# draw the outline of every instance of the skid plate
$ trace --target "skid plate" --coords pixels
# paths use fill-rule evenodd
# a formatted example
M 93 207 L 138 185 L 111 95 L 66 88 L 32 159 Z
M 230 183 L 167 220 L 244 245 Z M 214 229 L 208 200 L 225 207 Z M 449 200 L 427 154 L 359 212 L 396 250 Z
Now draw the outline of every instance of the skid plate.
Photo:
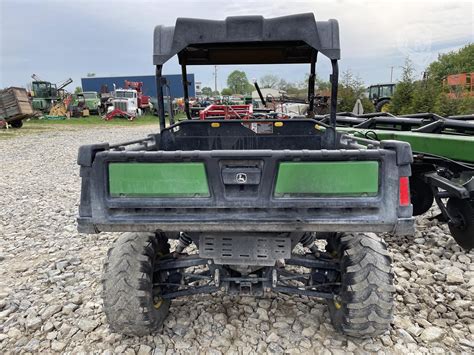
M 259 235 L 241 235 L 217 234 L 215 235 L 204 234 L 200 235 L 199 250 L 200 257 L 205 258 L 213 259 L 215 264 L 273 266 L 277 259 L 287 259 L 291 257 L 291 239 L 287 237 L 272 236 L 268 235 L 263 236 Z

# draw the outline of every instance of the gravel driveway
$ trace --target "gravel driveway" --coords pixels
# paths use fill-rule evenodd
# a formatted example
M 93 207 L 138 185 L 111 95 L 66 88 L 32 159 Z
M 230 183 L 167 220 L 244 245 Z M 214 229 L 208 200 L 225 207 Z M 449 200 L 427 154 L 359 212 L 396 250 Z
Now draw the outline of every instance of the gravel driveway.
M 447 234 L 447 227 L 429 219 L 430 213 L 419 219 L 416 237 L 398 238 L 386 236 L 394 261 L 397 294 L 394 324 L 390 332 L 375 340 L 357 340 L 334 333 L 324 304 L 302 297 L 271 294 L 261 299 L 220 295 L 187 297 L 173 302 L 169 317 L 161 330 L 152 336 L 136 338 L 110 333 L 102 309 L 100 278 L 103 258 L 117 234 L 84 235 L 77 233 L 75 219 L 79 202 L 80 180 L 76 157 L 79 145 L 105 141 L 118 142 L 143 137 L 152 131 L 151 125 L 142 127 L 78 128 L 60 127 L 47 131 L 0 141 L 1 162 L 0 175 L 0 353 L 81 352 L 143 354 L 202 353 L 312 353 L 331 354 L 376 352 L 403 353 L 436 352 L 474 352 L 474 252 L 464 253 Z

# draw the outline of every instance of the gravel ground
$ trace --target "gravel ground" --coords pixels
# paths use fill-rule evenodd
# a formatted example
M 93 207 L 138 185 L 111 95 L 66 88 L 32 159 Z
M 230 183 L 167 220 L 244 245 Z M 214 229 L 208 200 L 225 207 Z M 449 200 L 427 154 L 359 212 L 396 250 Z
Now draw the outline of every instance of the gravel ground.
M 89 128 L 81 130 L 61 127 L 50 131 L 0 141 L 1 160 L 0 185 L 0 353 L 81 352 L 144 354 L 181 353 L 315 353 L 330 354 L 378 352 L 405 353 L 436 352 L 474 353 L 474 252 L 464 253 L 448 235 L 447 227 L 425 217 L 418 220 L 418 231 L 415 237 L 405 238 L 386 237 L 393 257 L 397 291 L 395 317 L 392 329 L 379 339 L 363 340 L 350 338 L 334 333 L 324 304 L 306 298 L 272 294 L 260 299 L 245 297 L 229 297 L 224 295 L 191 297 L 173 301 L 169 316 L 162 329 L 151 336 L 136 338 L 110 333 L 102 309 L 100 278 L 103 258 L 117 234 L 83 235 L 77 233 L 75 222 L 79 199 L 80 183 L 76 155 L 79 145 L 104 141 L 117 142 L 143 137 L 151 131 L 151 126 L 129 128 Z

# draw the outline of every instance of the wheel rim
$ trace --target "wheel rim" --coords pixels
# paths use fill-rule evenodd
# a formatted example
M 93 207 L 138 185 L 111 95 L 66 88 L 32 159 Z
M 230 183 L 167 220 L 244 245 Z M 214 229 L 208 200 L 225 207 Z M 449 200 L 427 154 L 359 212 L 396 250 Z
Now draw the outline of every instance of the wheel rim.
M 387 103 L 385 104 L 381 107 L 381 112 L 389 112 L 389 103 Z
M 155 309 L 159 309 L 163 303 L 163 299 L 160 297 L 160 298 L 156 300 L 157 299 L 154 299 L 154 307 Z M 157 297 L 153 297 L 155 298 Z

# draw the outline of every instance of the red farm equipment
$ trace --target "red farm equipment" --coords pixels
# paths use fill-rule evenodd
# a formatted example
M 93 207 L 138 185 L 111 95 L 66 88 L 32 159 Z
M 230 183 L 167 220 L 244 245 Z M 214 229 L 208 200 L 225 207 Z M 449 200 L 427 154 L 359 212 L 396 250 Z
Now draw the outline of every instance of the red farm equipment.
M 470 96 L 474 96 L 474 73 L 462 73 L 456 74 L 449 75 L 444 79 L 443 84 L 449 89 L 448 97 L 452 98 L 456 98 Z
M 113 118 L 120 117 L 125 118 L 130 121 L 132 121 L 137 117 L 135 116 L 130 114 L 118 108 L 116 108 L 111 111 L 105 114 L 107 115 L 103 116 L 106 121 L 109 121 L 113 119 Z
M 253 114 L 253 105 L 250 104 L 246 105 L 221 105 L 213 104 L 208 106 L 203 110 L 199 114 L 201 121 L 207 118 L 220 119 L 249 119 Z
M 127 89 L 133 89 L 137 91 L 138 102 L 138 106 L 145 114 L 145 112 L 149 112 L 151 110 L 150 103 L 150 97 L 146 95 L 143 94 L 143 82 L 134 82 L 126 80 L 125 80 L 124 84 L 125 84 L 124 88 Z

